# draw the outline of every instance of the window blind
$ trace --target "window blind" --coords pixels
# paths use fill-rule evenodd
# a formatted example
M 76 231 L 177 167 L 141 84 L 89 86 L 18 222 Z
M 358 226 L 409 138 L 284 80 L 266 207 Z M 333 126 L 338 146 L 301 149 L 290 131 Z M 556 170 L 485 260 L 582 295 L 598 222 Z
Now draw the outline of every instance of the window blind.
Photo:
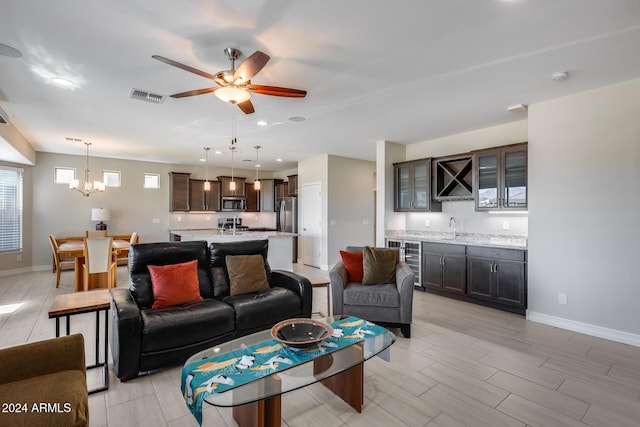
M 0 166 L 0 252 L 18 251 L 22 250 L 23 220 L 22 221 L 23 201 L 23 169 Z

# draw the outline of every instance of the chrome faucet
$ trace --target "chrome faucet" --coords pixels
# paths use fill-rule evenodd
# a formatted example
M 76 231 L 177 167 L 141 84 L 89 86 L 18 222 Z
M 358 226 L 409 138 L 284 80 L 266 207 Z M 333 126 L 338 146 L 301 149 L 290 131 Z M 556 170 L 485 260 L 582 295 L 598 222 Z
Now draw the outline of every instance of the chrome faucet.
M 449 228 L 453 228 L 453 238 L 455 241 L 456 235 L 456 221 L 454 217 L 451 217 L 449 223 Z

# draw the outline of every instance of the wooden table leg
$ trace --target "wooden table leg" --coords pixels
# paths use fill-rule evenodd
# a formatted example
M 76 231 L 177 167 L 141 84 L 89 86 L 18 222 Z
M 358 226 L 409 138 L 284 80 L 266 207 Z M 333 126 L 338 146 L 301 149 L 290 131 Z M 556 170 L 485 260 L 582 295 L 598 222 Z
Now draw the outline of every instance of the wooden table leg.
M 83 283 L 82 265 L 85 263 L 83 255 L 78 257 L 75 257 L 74 262 L 74 289 L 76 292 L 84 290 Z
M 281 395 L 279 394 L 272 397 L 247 404 L 233 407 L 232 412 L 233 417 L 239 427 L 281 427 Z M 249 387 L 254 386 L 272 391 L 277 390 L 281 390 L 281 379 L 277 374 L 273 374 L 253 384 L 248 384 Z
M 364 379 L 364 363 L 361 362 L 354 367 L 323 380 L 320 382 L 335 394 L 341 398 L 358 412 L 362 413 L 364 387 L 363 383 Z M 314 360 L 314 373 L 318 374 L 327 370 L 331 370 L 333 366 L 345 366 L 341 363 L 334 363 L 334 358 L 344 358 L 350 360 L 362 360 L 363 347 L 362 343 L 358 343 L 335 352 L 325 355 Z
M 240 406 L 235 406 L 232 411 L 234 419 L 239 427 L 281 427 L 281 396 L 279 395 L 271 398 Z

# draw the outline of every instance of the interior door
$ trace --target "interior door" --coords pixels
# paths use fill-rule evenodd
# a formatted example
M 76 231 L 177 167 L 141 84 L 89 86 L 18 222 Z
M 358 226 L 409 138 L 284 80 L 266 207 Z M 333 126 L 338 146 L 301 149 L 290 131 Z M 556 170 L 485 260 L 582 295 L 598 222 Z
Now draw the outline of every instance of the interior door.
M 320 183 L 302 184 L 302 228 L 303 264 L 320 268 L 322 261 L 322 230 L 321 187 Z

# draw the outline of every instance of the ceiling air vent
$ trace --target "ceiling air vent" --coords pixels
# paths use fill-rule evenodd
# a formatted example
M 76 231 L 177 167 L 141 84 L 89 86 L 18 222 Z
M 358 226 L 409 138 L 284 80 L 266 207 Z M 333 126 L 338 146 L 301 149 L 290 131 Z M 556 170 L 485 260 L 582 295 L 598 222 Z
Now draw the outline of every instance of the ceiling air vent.
M 132 99 L 136 99 L 157 104 L 164 102 L 166 96 L 152 93 L 145 91 L 133 88 L 130 93 L 129 97 Z
M 1 108 L 0 109 L 0 124 L 8 124 L 9 122 L 9 117 L 7 113 Z

